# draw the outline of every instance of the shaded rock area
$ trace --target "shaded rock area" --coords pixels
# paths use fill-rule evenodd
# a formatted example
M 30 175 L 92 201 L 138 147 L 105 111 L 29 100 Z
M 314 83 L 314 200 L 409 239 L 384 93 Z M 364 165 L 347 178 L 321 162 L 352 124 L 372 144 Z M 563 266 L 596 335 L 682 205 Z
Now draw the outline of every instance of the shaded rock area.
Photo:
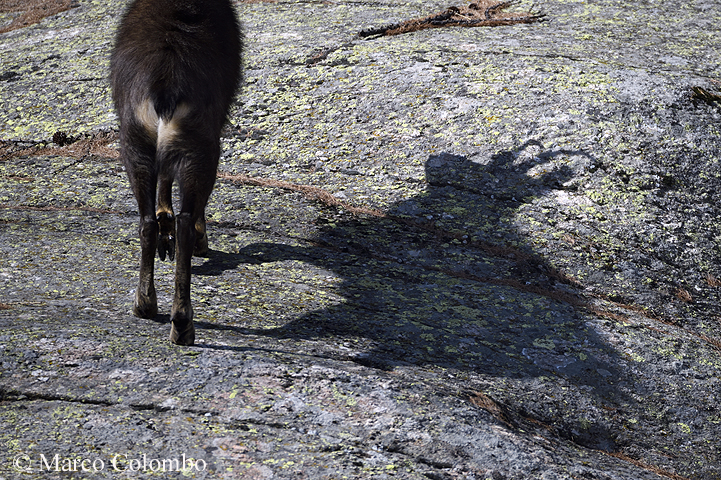
M 359 32 L 430 15 L 452 6 L 435 1 L 243 2 L 236 5 L 246 33 L 245 81 L 224 132 L 221 171 L 208 209 L 210 256 L 192 260 L 197 346 L 182 349 L 167 342 L 174 266 L 157 262 L 158 318 L 144 321 L 130 315 L 138 265 L 137 208 L 117 158 L 116 122 L 106 77 L 113 33 L 126 2 L 78 1 L 66 10 L 0 36 L 0 478 L 129 478 L 366 479 L 720 479 L 721 473 L 721 263 L 720 256 L 721 92 L 721 7 L 717 1 L 547 1 L 535 5 L 545 22 L 488 28 L 436 28 L 387 37 L 359 38 Z M 19 13 L 2 11 L 0 26 L 9 25 Z

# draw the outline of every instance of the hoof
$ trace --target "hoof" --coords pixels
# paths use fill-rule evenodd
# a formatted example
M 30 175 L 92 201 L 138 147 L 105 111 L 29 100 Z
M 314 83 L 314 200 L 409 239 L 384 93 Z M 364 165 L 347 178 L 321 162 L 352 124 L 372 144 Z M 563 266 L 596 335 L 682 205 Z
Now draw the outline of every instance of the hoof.
M 198 257 L 207 257 L 209 251 L 207 234 L 203 233 L 203 234 L 197 237 L 194 247 L 193 256 Z
M 142 306 L 135 304 L 133 308 L 133 313 L 136 317 L 147 319 L 151 319 L 156 317 L 158 312 L 157 305 L 146 305 Z
M 184 346 L 190 346 L 194 345 L 195 335 L 194 325 L 192 320 L 182 322 L 179 320 L 172 320 L 171 325 L 170 339 L 172 343 Z
M 157 247 L 158 255 L 161 261 L 165 260 L 167 255 L 168 260 L 173 261 L 175 257 L 175 238 L 171 235 L 160 235 L 158 238 L 158 245 Z
M 153 290 L 149 296 L 145 296 L 137 294 L 135 300 L 133 308 L 133 314 L 138 317 L 148 319 L 154 318 L 158 314 L 157 299 Z
M 157 221 L 159 228 L 157 250 L 159 258 L 163 261 L 167 258 L 171 261 L 173 261 L 175 256 L 175 219 L 171 212 L 162 211 L 157 214 Z

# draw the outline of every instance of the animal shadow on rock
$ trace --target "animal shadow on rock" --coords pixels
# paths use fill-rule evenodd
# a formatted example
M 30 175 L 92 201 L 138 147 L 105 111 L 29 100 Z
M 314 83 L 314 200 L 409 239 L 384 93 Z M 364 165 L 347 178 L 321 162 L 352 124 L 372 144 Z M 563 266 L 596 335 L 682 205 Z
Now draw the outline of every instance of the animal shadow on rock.
M 559 155 L 594 161 L 582 151 L 543 150 L 541 143 L 530 141 L 518 149 L 475 160 L 447 153 L 432 156 L 425 162 L 427 189 L 421 194 L 394 206 L 381 218 L 347 217 L 322 226 L 313 247 L 296 247 L 275 243 L 257 243 L 241 248 L 238 254 L 211 252 L 211 260 L 194 272 L 200 275 L 215 275 L 245 262 L 279 262 L 297 259 L 336 273 L 343 281 L 335 290 L 347 301 L 305 314 L 277 328 L 257 329 L 195 322 L 198 328 L 229 329 L 244 334 L 299 340 L 325 338 L 329 351 L 315 353 L 337 357 L 339 345 L 352 345 L 351 361 L 388 371 L 400 366 L 429 365 L 468 375 L 522 379 L 563 378 L 556 383 L 560 399 L 565 385 L 584 392 L 604 405 L 631 401 L 616 388 L 622 373 L 615 350 L 595 334 L 572 305 L 536 292 L 570 291 L 572 287 L 560 284 L 550 268 L 532 249 L 531 242 L 515 226 L 514 217 L 523 205 L 559 187 L 573 176 L 572 168 L 552 166 L 550 160 Z M 522 415 L 553 423 L 560 433 L 592 448 L 615 450 L 616 444 L 601 422 L 580 429 L 576 416 L 564 427 L 539 404 L 536 413 L 531 391 L 520 407 Z M 520 155 L 530 146 L 541 152 L 534 155 Z M 463 244 L 463 237 L 450 232 L 466 232 L 469 240 Z M 539 287 L 533 293 L 528 285 Z

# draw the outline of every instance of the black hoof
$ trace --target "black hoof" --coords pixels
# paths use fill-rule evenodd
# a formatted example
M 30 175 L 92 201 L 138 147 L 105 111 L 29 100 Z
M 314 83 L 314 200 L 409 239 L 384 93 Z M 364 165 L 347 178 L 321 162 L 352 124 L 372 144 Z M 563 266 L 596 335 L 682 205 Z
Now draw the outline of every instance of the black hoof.
M 136 304 L 133 308 L 133 313 L 136 317 L 147 319 L 151 319 L 156 317 L 158 312 L 157 305 L 148 305 L 140 306 Z
M 157 252 L 159 257 L 163 262 L 167 257 L 170 261 L 174 260 L 175 254 L 175 219 L 171 212 L 160 211 L 157 215 L 157 221 L 159 228 Z
M 194 345 L 195 335 L 194 325 L 192 320 L 181 321 L 177 320 L 172 320 L 171 325 L 170 339 L 172 343 L 184 346 L 190 346 Z
M 157 299 L 153 289 L 148 296 L 137 294 L 135 300 L 133 308 L 133 314 L 138 317 L 148 319 L 154 318 L 158 314 Z
M 175 238 L 171 235 L 160 235 L 158 239 L 158 245 L 157 249 L 159 257 L 163 262 L 167 257 L 170 261 L 173 261 L 175 256 Z
M 202 236 L 198 236 L 195 243 L 194 247 L 193 256 L 198 257 L 207 257 L 209 251 L 207 234 L 202 234 Z

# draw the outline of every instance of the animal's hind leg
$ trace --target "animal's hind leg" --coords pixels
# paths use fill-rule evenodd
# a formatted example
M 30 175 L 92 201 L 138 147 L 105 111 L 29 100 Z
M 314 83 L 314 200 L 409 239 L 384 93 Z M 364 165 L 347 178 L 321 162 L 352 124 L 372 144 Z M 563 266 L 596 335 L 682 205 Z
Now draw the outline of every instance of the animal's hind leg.
M 154 286 L 154 263 L 158 234 L 158 226 L 155 214 L 156 175 L 154 165 L 154 146 L 150 145 L 136 133 L 134 138 L 127 140 L 128 134 L 123 135 L 121 141 L 122 149 L 122 159 L 138 204 L 140 216 L 139 234 L 141 245 L 141 253 L 139 281 L 136 291 L 133 312 L 137 316 L 143 318 L 154 318 L 157 314 L 157 298 Z
M 133 312 L 136 316 L 143 318 L 152 318 L 156 316 L 158 311 L 157 304 L 157 298 L 154 286 L 154 264 L 158 230 L 158 226 L 154 214 L 142 215 L 139 229 L 141 245 L 141 256 L 138 286 L 136 290 Z
M 207 201 L 213 188 L 216 173 L 218 153 L 214 148 L 198 148 L 204 153 L 196 153 L 196 158 L 188 159 L 187 164 L 192 165 L 188 170 L 179 172 L 178 179 L 179 184 L 181 209 L 176 219 L 176 262 L 175 293 L 171 316 L 172 324 L 170 338 L 172 342 L 181 345 L 192 345 L 194 341 L 193 311 L 190 298 L 191 278 L 191 259 L 199 236 L 195 227 L 200 223 L 204 226 L 204 212 Z
M 181 211 L 177 217 L 177 248 L 175 282 L 175 293 L 171 315 L 171 329 L 170 338 L 172 342 L 181 345 L 193 345 L 195 335 L 193 321 L 193 311 L 190 298 L 190 290 L 191 262 L 193 246 L 195 240 L 194 219 L 191 212 Z
M 158 185 L 158 197 L 157 220 L 159 226 L 158 249 L 158 255 L 161 260 L 166 260 L 166 254 L 169 260 L 174 260 L 175 254 L 175 240 L 176 234 L 175 219 L 172 207 L 172 188 L 173 178 L 167 175 L 160 175 Z

